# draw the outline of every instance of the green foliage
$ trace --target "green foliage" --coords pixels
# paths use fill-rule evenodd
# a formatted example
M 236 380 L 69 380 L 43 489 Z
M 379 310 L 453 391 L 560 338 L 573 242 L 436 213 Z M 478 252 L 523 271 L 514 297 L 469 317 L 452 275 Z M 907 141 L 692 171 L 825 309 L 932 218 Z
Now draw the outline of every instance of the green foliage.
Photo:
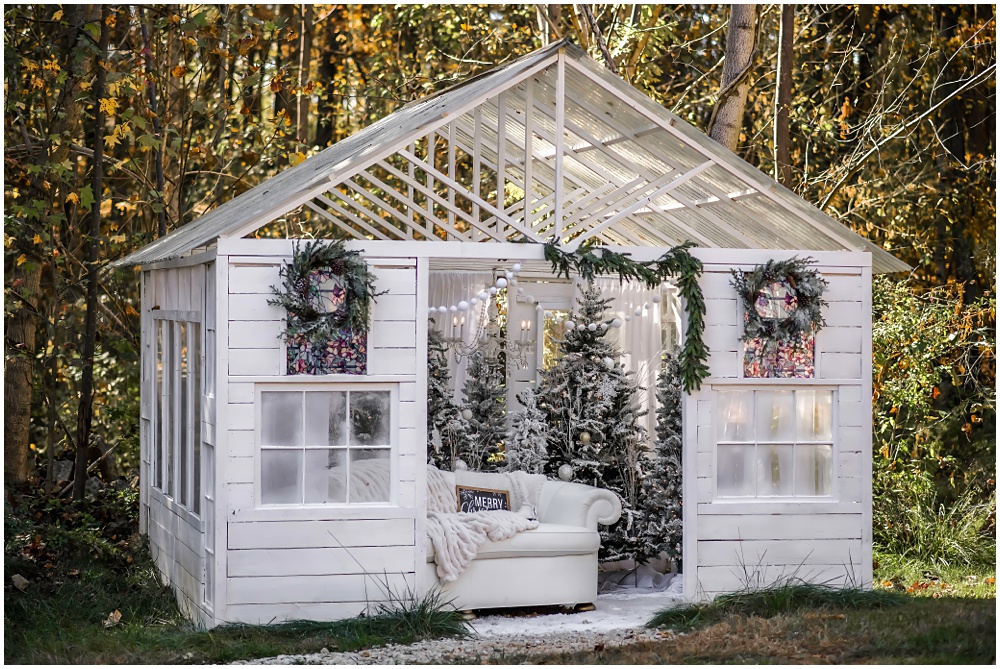
M 767 618 L 804 611 L 867 610 L 901 606 L 907 598 L 893 592 L 866 590 L 855 588 L 836 588 L 788 579 L 787 582 L 760 589 L 752 589 L 719 596 L 709 604 L 693 604 L 664 610 L 658 613 L 647 623 L 647 627 L 658 627 L 669 626 L 673 628 L 689 629 L 707 626 L 733 615 L 742 617 L 757 616 Z
M 803 336 L 816 334 L 825 324 L 821 308 L 827 304 L 821 297 L 828 284 L 815 269 L 809 267 L 816 261 L 807 257 L 779 261 L 770 260 L 748 272 L 737 269 L 731 270 L 733 278 L 731 283 L 742 300 L 746 322 L 741 340 L 762 338 L 775 343 L 780 340 L 797 340 Z M 764 289 L 775 283 L 787 281 L 796 294 L 797 306 L 785 319 L 763 318 L 756 309 L 757 298 Z
M 587 282 L 600 275 L 617 275 L 622 282 L 629 280 L 641 282 L 651 288 L 658 286 L 668 277 L 676 277 L 680 295 L 684 302 L 688 319 L 686 337 L 679 356 L 684 389 L 689 393 L 700 388 L 702 380 L 708 376 L 709 372 L 706 362 L 710 353 L 703 340 L 706 305 L 698 280 L 702 272 L 702 263 L 687 251 L 694 246 L 693 242 L 686 242 L 671 249 L 654 261 L 642 262 L 633 261 L 627 253 L 620 253 L 599 247 L 597 239 L 591 238 L 582 243 L 574 252 L 567 252 L 554 243 L 545 243 L 544 256 L 551 264 L 555 275 L 569 278 L 574 272 Z
M 281 288 L 270 287 L 277 298 L 268 300 L 268 304 L 284 307 L 287 313 L 284 337 L 289 338 L 304 336 L 313 343 L 322 344 L 335 337 L 340 329 L 346 326 L 358 334 L 367 332 L 371 319 L 371 303 L 382 293 L 376 292 L 375 280 L 360 252 L 345 249 L 343 240 L 329 241 L 315 240 L 301 245 L 296 243 L 290 263 L 284 264 L 279 271 L 282 282 Z M 330 313 L 320 310 L 315 272 L 328 273 L 342 281 L 345 294 L 343 306 Z
M 428 327 L 427 431 L 427 461 L 439 469 L 449 471 L 453 470 L 454 462 L 460 456 L 460 451 L 470 443 L 469 424 L 463 417 L 450 385 L 451 379 L 446 350 L 441 333 L 430 323 Z
M 487 358 L 482 351 L 474 351 L 469 358 L 464 393 L 463 410 L 468 409 L 472 414 L 466 422 L 468 438 L 466 442 L 458 445 L 458 453 L 472 471 L 487 471 L 495 466 L 496 455 L 502 451 L 506 433 L 506 371 L 500 360 Z

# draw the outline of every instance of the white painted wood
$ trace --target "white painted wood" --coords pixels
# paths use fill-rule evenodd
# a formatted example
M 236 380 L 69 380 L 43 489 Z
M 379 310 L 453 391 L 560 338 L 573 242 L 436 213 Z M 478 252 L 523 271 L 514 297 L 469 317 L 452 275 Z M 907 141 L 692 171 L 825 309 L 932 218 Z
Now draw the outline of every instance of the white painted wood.
M 229 346 L 234 349 L 251 348 L 277 348 L 280 344 L 280 339 L 284 331 L 284 323 L 280 321 L 245 321 L 231 320 L 229 331 Z
M 698 580 L 707 593 L 731 592 L 741 590 L 745 588 L 760 589 L 777 584 L 803 581 L 835 587 L 844 587 L 861 584 L 860 567 L 850 566 L 842 564 L 807 564 L 802 566 L 795 565 L 759 566 L 755 565 L 739 566 L 720 566 L 698 567 Z
M 784 514 L 780 515 L 708 515 L 699 517 L 699 540 L 770 540 L 789 539 L 796 540 L 819 539 L 861 539 L 861 514 L 824 514 L 821 522 L 807 514 Z
M 246 376 L 278 376 L 282 369 L 281 349 L 276 347 L 266 349 L 262 348 L 254 349 L 229 349 L 228 364 L 228 375 L 233 377 Z
M 829 327 L 859 327 L 863 326 L 865 317 L 862 312 L 862 305 L 860 301 L 843 301 L 841 302 L 831 302 L 823 308 L 823 315 Z
M 228 606 L 226 618 L 220 618 L 218 622 L 239 623 L 262 625 L 294 620 L 333 621 L 342 620 L 355 617 L 365 612 L 374 613 L 375 609 L 364 602 L 325 602 L 323 603 L 261 604 L 239 604 Z
M 393 348 L 414 348 L 416 343 L 416 335 L 414 318 L 409 320 L 378 321 L 373 323 L 369 333 L 369 346 L 374 349 Z
M 809 515 L 820 518 L 828 514 L 861 514 L 860 498 L 849 500 L 836 496 L 832 498 L 797 498 L 771 501 L 767 498 L 746 499 L 728 498 L 721 498 L 698 504 L 698 514 L 705 515 L 745 516 L 749 515 L 762 516 Z M 713 477 L 701 477 L 710 482 Z
M 726 326 L 735 327 L 739 325 L 737 299 L 723 299 L 705 298 L 706 309 L 705 316 L 705 322 L 706 326 Z
M 274 294 L 258 293 L 237 293 L 229 295 L 229 317 L 236 321 L 279 321 L 284 319 L 285 313 L 281 307 L 267 304 L 269 299 L 274 299 Z
M 382 546 L 376 547 L 235 550 L 229 552 L 229 577 L 262 576 L 287 576 L 292 574 L 302 576 L 316 576 L 346 574 L 371 574 L 412 572 L 414 568 L 413 546 Z
M 413 348 L 379 348 L 373 347 L 369 350 L 368 369 L 372 374 L 389 374 L 393 375 L 404 374 L 415 374 L 417 367 L 416 362 L 417 350 Z
M 276 263 L 271 265 L 239 265 L 235 264 L 229 270 L 229 292 L 238 294 L 243 293 L 270 293 L 270 286 L 280 286 L 279 265 Z
M 408 584 L 412 589 L 414 577 L 410 574 L 389 574 L 267 577 L 227 578 L 227 600 L 233 604 L 260 603 L 295 603 L 322 602 L 334 599 L 339 602 L 364 602 L 389 600 L 393 593 L 404 593 Z
M 841 353 L 858 353 L 861 349 L 861 342 L 863 334 L 863 327 L 828 327 L 820 330 L 816 335 L 816 354 Z
M 222 465 L 229 457 L 229 431 L 218 426 L 213 451 L 215 464 L 212 490 L 214 494 L 213 506 L 216 514 L 210 527 L 214 534 L 214 540 L 209 543 L 214 551 L 213 560 L 206 563 L 206 569 L 212 569 L 212 621 L 225 620 L 227 604 L 225 596 L 225 576 L 227 569 L 226 539 L 228 528 L 229 489 L 225 482 L 226 472 Z M 215 421 L 217 426 L 228 425 L 229 391 L 228 373 L 229 365 L 229 348 L 220 342 L 228 342 L 229 315 L 229 257 L 219 254 L 214 270 L 215 300 L 215 320 L 214 325 L 216 332 L 215 366 L 216 402 Z
M 229 404 L 246 404 L 253 403 L 254 399 L 254 388 L 253 383 L 230 383 L 228 387 L 229 389 Z
M 229 549 L 306 548 L 316 548 L 400 546 L 414 545 L 413 519 L 398 518 L 394 519 L 361 520 L 289 521 L 229 523 Z
M 860 390 L 862 406 L 869 406 L 861 423 L 861 436 L 856 438 L 862 459 L 860 481 L 864 512 L 862 522 L 862 540 L 863 552 L 861 570 L 862 587 L 871 587 L 873 582 L 873 536 L 872 485 L 873 477 L 872 466 L 872 418 L 870 401 L 872 397 L 872 322 L 872 267 L 862 269 L 861 300 L 863 319 L 863 332 L 861 344 L 861 358 L 866 362 L 862 366 L 862 384 Z
M 372 317 L 374 322 L 383 321 L 413 320 L 416 316 L 416 303 L 415 296 L 411 294 L 388 294 L 377 296 L 371 305 Z
M 783 541 L 698 541 L 698 563 L 703 566 L 780 565 L 848 564 L 859 565 L 863 554 L 860 540 L 810 540 L 806 541 L 787 540 Z
M 862 361 L 860 353 L 824 353 L 821 362 L 817 370 L 817 376 L 822 379 L 832 378 L 845 379 L 861 379 Z
M 228 451 L 230 457 L 254 457 L 255 432 L 252 421 L 249 425 L 245 426 L 238 430 L 229 430 L 227 439 Z
M 393 295 L 415 295 L 415 279 L 414 270 L 409 268 L 385 267 L 373 263 L 371 270 L 375 278 L 376 287 L 378 291 L 386 291 Z

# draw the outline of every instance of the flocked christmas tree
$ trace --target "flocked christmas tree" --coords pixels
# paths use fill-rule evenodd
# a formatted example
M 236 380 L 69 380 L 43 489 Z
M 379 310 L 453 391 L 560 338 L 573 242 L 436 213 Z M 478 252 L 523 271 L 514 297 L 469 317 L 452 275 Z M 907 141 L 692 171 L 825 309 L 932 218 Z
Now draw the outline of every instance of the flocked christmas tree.
M 505 373 L 503 367 L 495 357 L 487 358 L 482 351 L 475 351 L 470 355 L 467 370 L 467 379 L 464 386 L 465 401 L 463 407 L 472 413 L 467 422 L 469 439 L 459 451 L 461 457 L 472 471 L 486 471 L 495 467 L 497 462 L 490 459 L 503 449 L 506 426 L 505 410 L 506 404 L 506 394 Z
M 657 384 L 656 437 L 653 451 L 644 454 L 647 460 L 646 471 L 642 487 L 643 528 L 645 554 L 638 556 L 644 561 L 662 556 L 680 565 L 682 550 L 682 385 L 678 360 L 676 354 L 666 353 Z
M 428 327 L 428 336 L 427 428 L 428 440 L 427 458 L 429 463 L 443 470 L 452 470 L 455 459 L 461 457 L 460 452 L 469 442 L 468 424 L 462 417 L 461 409 L 456 402 L 450 383 L 451 377 L 447 359 L 446 349 L 440 333 L 432 327 Z
M 632 375 L 619 363 L 620 351 L 604 338 L 612 321 L 606 314 L 610 302 L 590 282 L 578 302 L 578 307 L 565 323 L 565 336 L 559 343 L 562 355 L 553 367 L 543 372 L 538 394 L 539 406 L 545 413 L 549 425 L 547 474 L 558 475 L 560 467 L 567 465 L 571 468 L 573 480 L 610 490 L 618 494 L 622 501 L 622 518 L 611 527 L 601 526 L 601 559 L 605 561 L 628 559 L 644 553 L 637 518 L 642 472 L 641 454 L 645 447 L 646 433 L 636 420 L 645 414 L 638 409 L 639 388 Z
M 505 448 L 505 458 L 503 471 L 522 471 L 530 473 L 543 473 L 548 458 L 547 443 L 549 429 L 545 413 L 538 408 L 535 393 L 531 388 L 526 388 L 515 396 L 524 408 L 511 414 Z

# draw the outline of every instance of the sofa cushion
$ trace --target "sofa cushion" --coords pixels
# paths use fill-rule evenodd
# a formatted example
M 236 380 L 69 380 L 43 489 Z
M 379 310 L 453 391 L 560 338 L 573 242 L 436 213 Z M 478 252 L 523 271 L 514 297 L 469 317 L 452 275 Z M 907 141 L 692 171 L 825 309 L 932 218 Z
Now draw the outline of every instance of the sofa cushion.
M 497 542 L 488 541 L 479 548 L 476 559 L 492 559 L 526 557 L 542 557 L 587 554 L 597 552 L 600 545 L 600 533 L 581 526 L 553 524 L 541 524 L 537 529 L 521 532 L 509 539 Z M 427 563 L 435 561 L 432 542 L 427 538 Z

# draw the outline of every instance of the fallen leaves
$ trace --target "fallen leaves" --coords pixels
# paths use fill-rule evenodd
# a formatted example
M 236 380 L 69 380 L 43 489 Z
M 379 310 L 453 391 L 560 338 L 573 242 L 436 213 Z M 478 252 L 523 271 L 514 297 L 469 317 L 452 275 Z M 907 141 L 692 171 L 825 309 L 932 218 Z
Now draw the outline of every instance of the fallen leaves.
M 119 610 L 115 609 L 105 620 L 103 624 L 106 629 L 113 627 L 119 624 L 121 620 L 122 616 Z

